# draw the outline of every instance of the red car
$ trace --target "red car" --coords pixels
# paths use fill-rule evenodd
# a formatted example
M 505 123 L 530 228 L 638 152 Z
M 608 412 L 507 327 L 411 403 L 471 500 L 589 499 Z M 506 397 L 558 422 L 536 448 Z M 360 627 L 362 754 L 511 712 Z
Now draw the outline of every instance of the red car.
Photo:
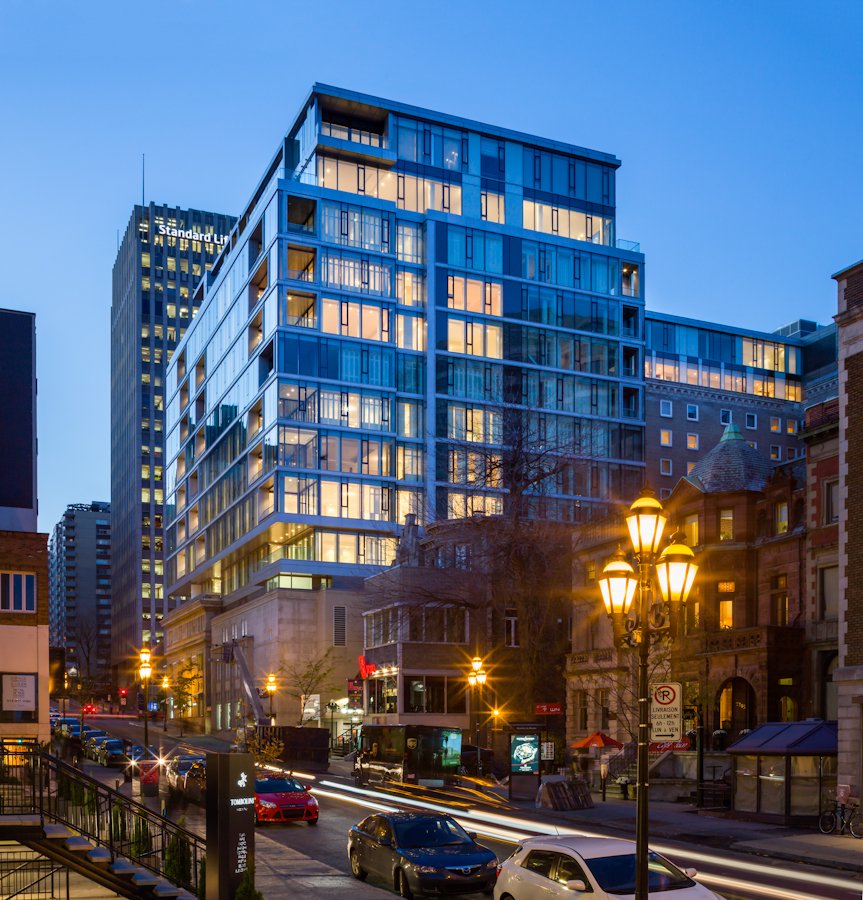
M 270 774 L 258 773 L 255 783 L 255 803 L 256 823 L 269 822 L 304 821 L 311 826 L 318 825 L 319 811 L 317 800 L 309 793 L 309 788 L 292 778 L 274 773 Z
M 82 710 L 84 714 L 95 714 L 98 712 L 97 707 L 93 704 L 85 704 Z

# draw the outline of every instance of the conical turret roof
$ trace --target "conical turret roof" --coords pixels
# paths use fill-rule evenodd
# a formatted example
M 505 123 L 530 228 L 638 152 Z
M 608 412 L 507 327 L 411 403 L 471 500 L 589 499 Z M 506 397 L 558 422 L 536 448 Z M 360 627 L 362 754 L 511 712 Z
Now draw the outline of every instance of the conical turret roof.
M 773 474 L 773 468 L 770 462 L 757 450 L 749 445 L 736 425 L 728 424 L 719 443 L 695 464 L 692 471 L 687 477 L 688 481 L 706 493 L 719 493 L 739 491 L 758 491 L 763 489 Z

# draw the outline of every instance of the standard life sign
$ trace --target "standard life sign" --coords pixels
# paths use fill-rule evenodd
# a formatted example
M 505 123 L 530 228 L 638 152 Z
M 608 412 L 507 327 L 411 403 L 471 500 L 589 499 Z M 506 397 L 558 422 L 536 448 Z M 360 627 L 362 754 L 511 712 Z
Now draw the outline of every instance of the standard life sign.
M 682 716 L 683 708 L 681 683 L 654 683 L 650 685 L 651 742 L 658 742 L 679 741 L 682 737 Z

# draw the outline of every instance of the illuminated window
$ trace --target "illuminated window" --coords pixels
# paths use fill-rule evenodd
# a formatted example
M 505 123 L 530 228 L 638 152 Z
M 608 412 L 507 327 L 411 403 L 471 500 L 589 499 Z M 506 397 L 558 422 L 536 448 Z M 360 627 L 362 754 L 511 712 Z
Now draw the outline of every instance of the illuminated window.
M 772 624 L 779 626 L 787 626 L 789 623 L 789 600 L 787 588 L 787 575 L 782 574 L 775 576 L 772 580 L 772 592 L 771 596 L 772 618 Z
M 694 469 L 696 465 L 696 463 L 692 461 L 688 461 L 686 465 L 687 465 L 687 475 L 690 475 Z
M 775 534 L 783 534 L 788 532 L 789 525 L 788 514 L 788 503 L 785 501 L 775 503 Z
M 483 191 L 481 194 L 481 218 L 486 221 L 497 223 L 504 223 L 505 219 L 504 204 L 504 195 L 497 193 Z
M 684 520 L 683 529 L 687 545 L 691 547 L 699 546 L 699 517 L 697 514 L 687 515 Z
M 673 442 L 673 432 L 669 429 L 661 429 L 660 434 L 660 442 L 661 446 L 667 447 L 671 447 Z
M 733 581 L 720 581 L 717 585 L 717 589 L 719 593 L 729 593 L 733 594 L 736 590 L 736 583 Z
M 798 420 L 794 419 L 787 419 L 786 422 L 786 432 L 789 434 L 797 434 L 799 425 Z
M 773 461 L 781 461 L 782 456 L 781 447 L 778 445 L 770 445 L 770 459 Z
M 719 537 L 720 541 L 730 541 L 734 540 L 734 513 L 733 509 L 722 509 L 719 513 Z
M 718 625 L 721 630 L 728 630 L 733 628 L 733 600 L 730 599 L 720 600 L 718 606 Z
M 781 417 L 770 417 L 770 431 L 774 433 L 781 433 Z
M 699 450 L 699 435 L 696 433 L 687 433 L 687 449 L 692 450 Z

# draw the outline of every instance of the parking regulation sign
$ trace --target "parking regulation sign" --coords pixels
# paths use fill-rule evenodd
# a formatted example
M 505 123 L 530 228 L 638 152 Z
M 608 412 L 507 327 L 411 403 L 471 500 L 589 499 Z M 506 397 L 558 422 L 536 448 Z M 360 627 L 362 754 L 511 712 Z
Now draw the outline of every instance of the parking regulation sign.
M 651 732 L 650 737 L 651 742 L 679 741 L 682 737 L 682 716 L 683 708 L 681 683 L 655 683 L 650 685 Z

